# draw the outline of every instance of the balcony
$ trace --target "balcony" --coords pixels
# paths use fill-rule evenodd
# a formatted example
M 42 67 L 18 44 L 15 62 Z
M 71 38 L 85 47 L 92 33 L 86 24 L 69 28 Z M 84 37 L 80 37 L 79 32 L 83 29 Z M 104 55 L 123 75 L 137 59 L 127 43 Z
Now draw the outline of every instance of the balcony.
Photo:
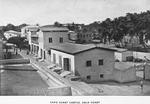
M 31 43 L 37 44 L 38 45 L 39 44 L 38 40 L 31 40 Z
M 39 37 L 39 34 L 33 34 L 35 35 L 31 35 L 31 37 Z

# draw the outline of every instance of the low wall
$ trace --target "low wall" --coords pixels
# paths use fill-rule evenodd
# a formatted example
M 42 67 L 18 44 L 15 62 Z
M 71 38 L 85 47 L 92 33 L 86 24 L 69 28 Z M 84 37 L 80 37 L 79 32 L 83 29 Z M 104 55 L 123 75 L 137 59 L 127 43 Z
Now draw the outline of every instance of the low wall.
M 58 87 L 46 89 L 34 90 L 33 90 L 29 92 L 24 92 L 22 91 L 23 92 L 19 91 L 22 92 L 18 94 L 20 95 L 35 96 L 71 96 L 72 95 L 71 88 L 70 86 L 65 86 L 67 87 Z
M 30 60 L 28 59 L 6 59 L 4 60 L 0 60 L 0 65 L 4 65 L 13 64 L 29 64 L 30 62 Z
M 53 81 L 54 84 L 56 84 L 56 86 L 71 86 L 72 94 L 72 95 L 76 96 L 80 96 L 83 95 L 81 96 L 86 95 L 94 95 L 92 94 L 90 94 L 90 93 L 81 88 L 80 83 L 81 82 L 75 83 L 74 82 L 67 80 L 69 79 L 66 79 L 53 72 L 53 71 L 47 68 L 40 67 L 33 62 L 35 61 L 31 61 L 31 63 L 34 67 L 40 71 L 46 76 L 47 76 L 50 81 Z M 99 95 L 95 92 L 94 93 L 94 89 L 91 88 L 90 91 L 92 93 L 92 91 L 95 95 Z M 85 85 L 86 86 L 88 85 L 86 83 L 82 83 L 82 87 L 83 85 L 86 89 Z
M 114 80 L 121 83 L 128 82 L 136 81 L 136 69 L 133 67 L 131 67 L 125 70 L 114 69 L 113 74 L 113 76 Z
M 6 70 L 14 70 L 27 71 L 38 71 L 31 66 L 32 65 L 28 66 L 26 65 L 18 66 L 11 66 L 13 65 L 5 66 L 4 64 L 3 69 Z
M 146 56 L 146 58 L 150 59 L 150 53 L 140 52 L 135 52 L 134 50 L 133 54 L 134 58 L 146 59 L 143 57 Z

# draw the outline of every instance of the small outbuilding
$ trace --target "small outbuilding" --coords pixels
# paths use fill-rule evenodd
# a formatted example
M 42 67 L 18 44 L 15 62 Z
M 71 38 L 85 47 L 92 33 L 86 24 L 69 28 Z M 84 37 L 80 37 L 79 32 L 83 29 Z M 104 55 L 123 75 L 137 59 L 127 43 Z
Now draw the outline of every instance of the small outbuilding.
M 136 81 L 136 69 L 133 64 L 134 63 L 126 62 L 116 62 L 115 65 L 115 67 L 113 71 L 113 79 L 116 81 L 121 83 L 128 82 Z
M 81 80 L 85 81 L 86 82 L 95 82 L 108 80 L 112 80 L 112 76 L 113 70 L 115 64 L 114 53 L 116 50 L 103 47 L 99 47 L 93 44 L 87 45 L 76 44 L 70 43 L 62 43 L 64 44 L 54 45 L 56 46 L 51 46 L 51 62 L 58 65 L 58 66 L 62 67 L 62 69 L 66 71 L 70 71 L 73 75 L 78 76 L 80 76 Z

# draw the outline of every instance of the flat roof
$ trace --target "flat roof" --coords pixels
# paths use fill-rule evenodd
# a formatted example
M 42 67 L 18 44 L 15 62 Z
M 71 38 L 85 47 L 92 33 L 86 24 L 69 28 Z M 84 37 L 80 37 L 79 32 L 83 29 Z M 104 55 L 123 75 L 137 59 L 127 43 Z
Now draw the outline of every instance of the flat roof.
M 40 27 L 36 25 L 31 25 L 23 27 L 23 29 L 38 29 Z
M 69 31 L 69 29 L 67 27 L 61 26 L 47 25 L 43 25 L 45 26 L 40 26 L 40 30 L 43 31 Z
M 112 51 L 116 51 L 116 50 L 103 47 L 97 47 L 96 45 L 92 44 L 85 44 L 87 45 L 81 44 L 67 43 L 62 43 L 62 44 L 51 46 L 50 49 L 51 49 L 63 52 L 71 54 L 75 54 L 90 50 L 95 48 L 105 50 Z

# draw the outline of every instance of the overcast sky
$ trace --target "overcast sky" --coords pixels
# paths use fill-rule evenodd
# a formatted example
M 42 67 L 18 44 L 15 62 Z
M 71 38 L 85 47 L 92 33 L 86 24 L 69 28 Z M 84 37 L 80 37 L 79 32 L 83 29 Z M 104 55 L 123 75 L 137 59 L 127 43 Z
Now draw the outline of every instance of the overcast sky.
M 140 13 L 141 11 L 145 11 L 150 10 L 150 0 L 0 0 L 0 25 L 6 25 L 9 23 L 11 23 L 15 25 L 19 25 L 23 23 L 31 24 L 35 24 L 38 23 L 41 25 L 53 24 L 56 21 L 63 23 L 73 23 L 71 22 L 88 24 L 96 21 L 101 21 L 107 19 L 105 18 L 110 18 L 112 19 L 119 16 L 124 16 L 129 12 L 133 13 L 135 12 Z

